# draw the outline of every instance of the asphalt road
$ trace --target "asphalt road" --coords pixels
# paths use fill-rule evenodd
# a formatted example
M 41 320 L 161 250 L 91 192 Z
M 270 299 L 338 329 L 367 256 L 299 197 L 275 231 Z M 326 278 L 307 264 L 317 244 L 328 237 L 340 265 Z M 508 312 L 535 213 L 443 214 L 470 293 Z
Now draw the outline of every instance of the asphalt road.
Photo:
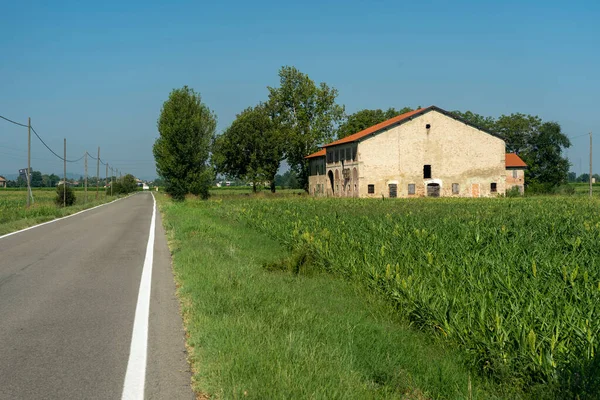
M 134 318 L 147 245 L 154 201 L 150 193 L 141 193 L 75 216 L 0 239 L 0 399 L 121 399 L 129 356 Z M 178 307 L 167 245 L 159 213 L 157 213 L 148 330 L 145 398 L 160 399 L 192 399 L 189 367 L 185 358 L 184 335 Z

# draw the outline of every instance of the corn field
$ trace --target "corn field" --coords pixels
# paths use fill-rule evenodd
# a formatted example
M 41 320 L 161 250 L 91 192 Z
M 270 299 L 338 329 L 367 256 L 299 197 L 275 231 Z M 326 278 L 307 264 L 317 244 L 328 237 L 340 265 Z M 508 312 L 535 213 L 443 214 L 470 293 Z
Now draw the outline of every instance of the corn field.
M 213 202 L 231 217 L 242 221 L 282 242 L 295 253 L 303 252 L 314 267 L 368 285 L 395 306 L 399 313 L 413 325 L 463 349 L 475 370 L 494 379 L 527 389 L 537 385 L 552 386 L 566 397 L 596 398 L 600 390 L 599 342 L 600 334 L 600 201 L 574 198 L 556 198 L 371 200 L 365 199 L 286 199 Z

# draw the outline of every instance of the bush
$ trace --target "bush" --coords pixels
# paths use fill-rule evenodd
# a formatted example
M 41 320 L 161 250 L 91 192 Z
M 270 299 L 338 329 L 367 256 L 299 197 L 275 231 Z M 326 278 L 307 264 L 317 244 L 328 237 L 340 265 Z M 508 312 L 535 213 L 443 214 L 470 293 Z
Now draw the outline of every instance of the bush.
M 66 203 L 66 206 L 71 206 L 75 203 L 76 197 L 73 189 L 67 184 L 65 189 L 64 184 L 60 184 L 62 185 L 57 185 L 56 190 L 57 196 L 55 199 L 55 201 L 58 206 L 62 206 Z
M 552 192 L 553 194 L 566 195 L 571 195 L 575 194 L 575 187 L 572 185 L 568 184 L 564 184 L 564 185 L 557 186 L 553 188 Z
M 112 195 L 127 194 L 133 192 L 137 190 L 137 184 L 133 175 L 128 174 L 123 177 L 116 180 L 112 183 Z M 110 194 L 110 187 L 109 189 L 108 189 Z
M 506 197 L 519 197 L 522 195 L 518 186 L 514 186 L 507 190 L 506 193 Z

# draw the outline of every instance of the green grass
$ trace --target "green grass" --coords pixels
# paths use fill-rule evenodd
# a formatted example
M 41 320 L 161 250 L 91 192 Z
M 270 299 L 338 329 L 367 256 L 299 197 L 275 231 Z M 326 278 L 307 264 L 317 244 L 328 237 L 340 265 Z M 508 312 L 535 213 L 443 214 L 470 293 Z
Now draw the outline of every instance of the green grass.
M 318 199 L 231 200 L 221 212 L 271 237 L 295 253 L 297 259 L 308 259 L 313 267 L 347 279 L 376 292 L 414 326 L 439 337 L 463 350 L 475 372 L 524 391 L 534 397 L 597 398 L 600 392 L 600 359 L 598 355 L 600 336 L 600 212 L 600 201 L 585 198 L 552 196 L 508 199 L 416 199 L 412 200 Z
M 316 270 L 303 269 L 301 274 L 268 270 L 265 266 L 276 266 L 290 255 L 287 249 L 274 237 L 239 220 L 235 215 L 254 203 L 224 200 L 172 202 L 164 195 L 157 194 L 173 257 L 173 264 L 186 330 L 195 391 L 199 394 L 222 399 L 248 398 L 255 399 L 350 399 L 395 398 L 419 399 L 430 398 L 467 399 L 469 376 L 462 354 L 444 347 L 434 336 L 415 331 L 399 318 L 397 312 L 377 294 L 367 288 Z M 472 384 L 472 399 L 517 398 L 515 393 L 474 378 Z M 278 201 L 261 199 L 251 201 L 279 207 Z
M 115 199 L 117 197 L 111 196 L 106 197 L 103 191 L 100 192 L 98 201 L 95 198 L 95 192 L 88 192 L 88 203 L 84 202 L 84 193 L 80 192 L 76 192 L 76 201 L 75 205 L 65 208 L 57 207 L 54 201 L 56 194 L 56 188 L 49 190 L 42 188 L 33 190 L 34 202 L 30 208 L 26 208 L 26 191 L 0 189 L 0 235 L 16 231 L 22 229 L 44 222 L 71 214 Z
M 214 187 L 210 189 L 210 195 L 214 197 L 220 197 L 225 196 L 227 197 L 245 195 L 249 196 L 252 195 L 257 195 L 252 192 L 252 187 L 248 186 L 230 186 L 228 187 Z M 278 187 L 275 194 L 277 196 L 302 195 L 306 192 L 302 189 L 282 189 Z M 259 188 L 257 194 L 260 194 L 268 196 L 273 196 L 268 188 Z

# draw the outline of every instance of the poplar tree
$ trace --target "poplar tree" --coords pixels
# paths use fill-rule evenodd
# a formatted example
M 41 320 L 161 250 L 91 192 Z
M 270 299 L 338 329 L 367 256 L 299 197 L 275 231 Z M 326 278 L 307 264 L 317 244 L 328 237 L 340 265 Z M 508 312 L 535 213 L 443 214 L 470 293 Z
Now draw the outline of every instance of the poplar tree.
M 171 92 L 168 100 L 164 102 L 158 122 L 159 137 L 155 142 L 153 149 L 158 175 L 165 181 L 165 191 L 177 200 L 183 200 L 188 193 L 200 196 L 205 199 L 209 197 L 209 189 L 214 178 L 213 170 L 208 163 L 211 143 L 216 129 L 216 115 L 202 102 L 200 94 L 186 86 Z

